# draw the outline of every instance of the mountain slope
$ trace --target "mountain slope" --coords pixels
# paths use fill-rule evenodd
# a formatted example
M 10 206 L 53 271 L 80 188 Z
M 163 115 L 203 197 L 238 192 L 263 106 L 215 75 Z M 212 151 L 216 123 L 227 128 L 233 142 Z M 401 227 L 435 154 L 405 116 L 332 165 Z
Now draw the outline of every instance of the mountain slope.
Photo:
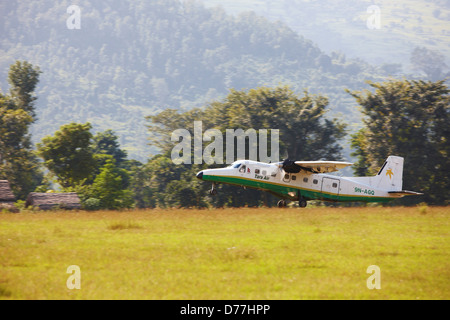
M 159 0 L 151 2 L 140 0 L 79 1 L 81 29 L 69 29 L 66 24 L 70 16 L 67 10 L 71 3 L 63 1 L 56 4 L 49 0 L 34 2 L 20 0 L 13 2 L 1 2 L 0 9 L 3 19 L 0 23 L 0 85 L 4 92 L 8 87 L 6 82 L 9 65 L 18 59 L 27 60 L 43 70 L 38 88 L 37 114 L 39 119 L 32 129 L 35 142 L 69 122 L 91 122 L 96 130 L 113 129 L 120 137 L 120 142 L 132 158 L 145 160 L 152 151 L 147 145 L 147 135 L 144 117 L 167 108 L 188 109 L 222 97 L 232 88 L 240 89 L 287 84 L 300 93 L 307 87 L 311 92 L 329 95 L 333 113 L 342 112 L 350 122 L 357 123 L 360 116 L 353 100 L 343 89 L 357 90 L 365 87 L 364 80 L 383 80 L 387 75 L 383 70 L 375 68 L 360 60 L 350 60 L 341 54 L 326 54 L 310 41 L 305 39 L 282 23 L 269 21 L 253 13 L 249 13 L 235 17 L 218 8 L 208 9 L 196 1 Z
M 228 13 L 236 15 L 246 11 L 253 11 L 273 21 L 281 20 L 294 30 L 315 42 L 326 52 L 340 51 L 351 57 L 359 57 L 373 64 L 402 64 L 404 72 L 412 72 L 410 61 L 410 54 L 416 46 L 426 47 L 431 50 L 440 51 L 446 58 L 450 66 L 450 49 L 448 45 L 450 34 L 450 0 L 410 0 L 406 1 L 370 0 L 290 0 L 278 1 L 256 0 L 202 0 L 207 7 L 222 6 Z M 369 7 L 376 6 L 379 10 L 380 24 L 378 29 L 368 29 L 367 22 L 375 12 Z

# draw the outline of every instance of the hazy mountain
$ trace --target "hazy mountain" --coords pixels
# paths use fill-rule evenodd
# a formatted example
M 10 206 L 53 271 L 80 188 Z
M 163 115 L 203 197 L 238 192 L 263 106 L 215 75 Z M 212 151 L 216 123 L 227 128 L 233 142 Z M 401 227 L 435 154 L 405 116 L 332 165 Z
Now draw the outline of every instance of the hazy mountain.
M 287 84 L 300 93 L 306 88 L 313 93 L 320 93 L 330 97 L 330 107 L 335 115 L 340 112 L 351 125 L 358 126 L 360 116 L 354 101 L 343 89 L 357 90 L 366 87 L 365 80 L 379 81 L 397 73 L 396 69 L 374 67 L 360 59 L 350 59 L 341 53 L 326 54 L 315 44 L 290 28 L 284 22 L 272 22 L 254 13 L 231 15 L 219 8 L 206 8 L 197 1 L 160 0 L 148 1 L 142 0 L 76 1 L 79 15 L 73 10 L 72 1 L 55 1 L 45 0 L 32 2 L 19 0 L 0 3 L 0 85 L 3 91 L 7 90 L 7 73 L 10 64 L 19 59 L 39 66 L 43 72 L 37 91 L 37 122 L 33 127 L 33 140 L 37 141 L 69 122 L 91 122 L 96 130 L 113 129 L 120 137 L 120 142 L 132 158 L 145 160 L 151 151 L 147 145 L 147 130 L 144 117 L 167 108 L 187 109 L 204 105 L 209 101 L 225 96 L 231 88 L 240 89 Z
M 221 6 L 230 14 L 238 14 L 245 11 L 252 11 L 267 18 L 272 21 L 281 21 L 297 32 L 317 43 L 320 48 L 328 53 L 335 51 L 343 52 L 347 57 L 357 57 L 373 64 L 401 64 L 405 72 L 413 72 L 410 61 L 411 52 L 418 46 L 441 52 L 446 58 L 446 62 L 450 67 L 450 0 L 402 0 L 398 1 L 376 0 L 285 0 L 278 1 L 260 0 L 202 0 L 208 7 Z M 375 14 L 379 16 L 379 29 L 375 25 Z

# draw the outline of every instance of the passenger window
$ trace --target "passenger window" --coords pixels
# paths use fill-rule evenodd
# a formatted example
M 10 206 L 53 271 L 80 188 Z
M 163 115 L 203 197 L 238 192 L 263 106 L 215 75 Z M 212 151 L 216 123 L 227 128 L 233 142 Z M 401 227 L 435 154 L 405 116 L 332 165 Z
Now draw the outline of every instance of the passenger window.
M 272 177 L 276 177 L 277 173 L 278 172 L 272 172 L 271 175 Z
M 245 173 L 246 171 L 246 166 L 244 165 L 240 167 L 239 172 L 241 173 Z
M 337 188 L 337 183 L 333 183 L 332 186 L 333 188 Z
M 308 182 L 308 178 L 306 176 L 304 179 L 303 177 L 303 182 L 307 183 Z
M 313 184 L 318 184 L 318 180 L 316 179 L 314 179 L 313 182 Z
M 294 174 L 292 177 L 293 182 L 294 181 L 296 180 L 296 176 Z
M 267 174 L 266 170 L 263 170 L 262 172 L 262 176 L 263 174 L 264 176 Z
M 289 178 L 289 174 L 285 174 L 284 179 L 288 180 Z
M 255 173 L 258 174 L 260 173 L 260 169 L 255 169 Z

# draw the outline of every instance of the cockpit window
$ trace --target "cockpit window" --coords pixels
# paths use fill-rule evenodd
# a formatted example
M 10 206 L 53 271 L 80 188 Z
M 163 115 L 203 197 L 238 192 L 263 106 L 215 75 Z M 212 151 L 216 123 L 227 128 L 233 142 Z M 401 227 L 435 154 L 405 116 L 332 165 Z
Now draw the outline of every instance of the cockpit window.
M 241 165 L 241 163 L 237 163 L 233 165 L 233 168 L 239 168 Z

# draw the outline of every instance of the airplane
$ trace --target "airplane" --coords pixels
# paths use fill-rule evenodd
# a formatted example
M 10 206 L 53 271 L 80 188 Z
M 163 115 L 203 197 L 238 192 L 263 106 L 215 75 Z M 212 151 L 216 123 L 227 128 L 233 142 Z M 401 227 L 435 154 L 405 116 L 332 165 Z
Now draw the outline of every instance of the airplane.
M 402 190 L 402 179 L 404 158 L 397 156 L 389 156 L 375 176 L 365 177 L 342 177 L 328 174 L 342 169 L 353 164 L 349 162 L 335 161 L 300 161 L 286 160 L 275 163 L 266 163 L 249 160 L 239 160 L 234 162 L 226 168 L 206 169 L 197 173 L 196 178 L 212 182 L 212 188 L 209 192 L 212 196 L 217 194 L 216 185 L 220 183 L 234 185 L 266 191 L 280 198 L 277 204 L 278 207 L 286 207 L 289 201 L 298 201 L 299 207 L 306 208 L 308 200 L 317 200 L 337 202 L 386 202 L 406 196 L 423 194 L 412 191 Z

